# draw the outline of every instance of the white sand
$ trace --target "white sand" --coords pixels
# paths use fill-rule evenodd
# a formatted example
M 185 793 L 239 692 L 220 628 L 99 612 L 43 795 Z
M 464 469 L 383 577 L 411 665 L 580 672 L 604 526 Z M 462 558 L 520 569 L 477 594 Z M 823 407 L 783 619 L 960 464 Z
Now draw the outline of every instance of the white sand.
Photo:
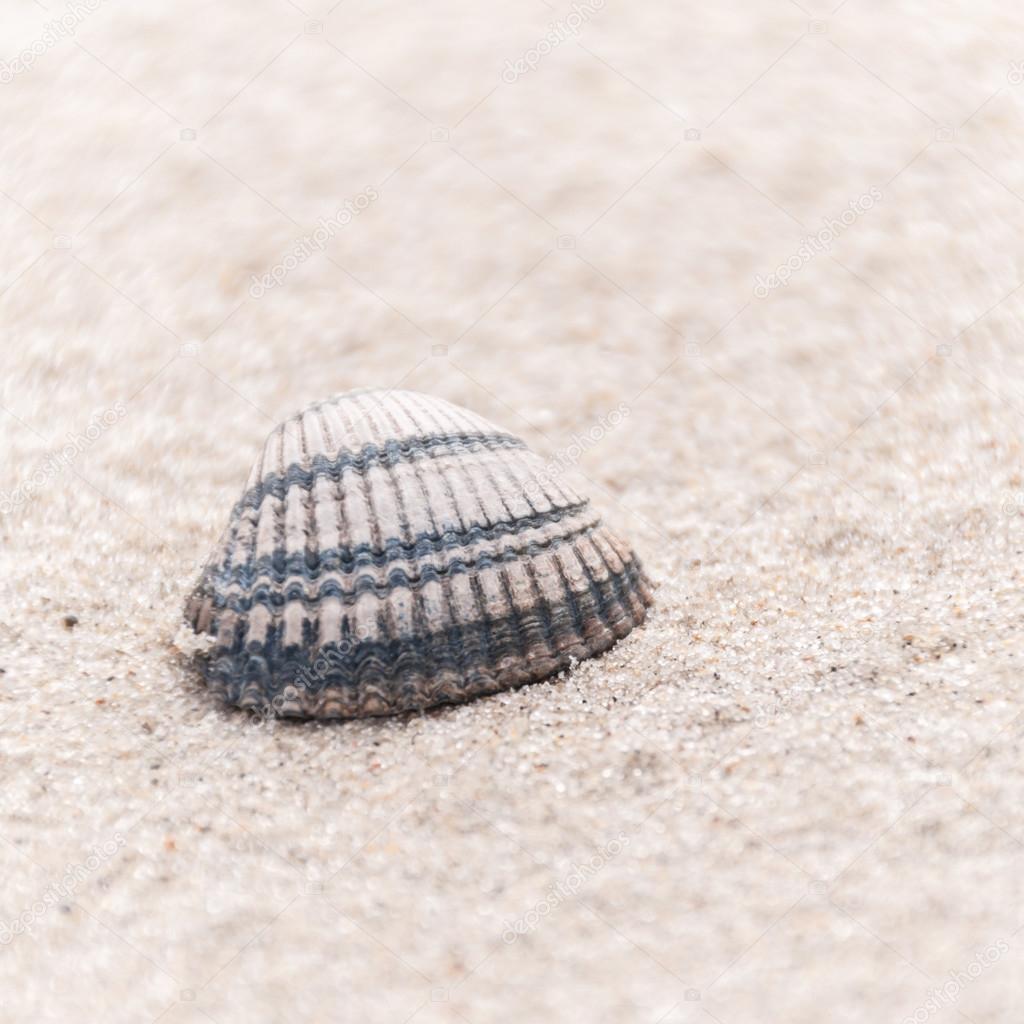
M 306 35 L 299 0 L 108 0 L 0 90 L 1 331 L 0 525 L 0 1021 L 259 1022 L 722 1022 L 1017 1021 L 1024 994 L 1021 663 L 1024 362 L 1024 109 L 1011 62 L 1024 60 L 1024 15 L 995 0 L 802 2 L 606 4 L 581 31 L 511 85 L 500 77 L 569 8 L 536 2 L 394 4 L 344 0 Z M 587 450 L 574 477 L 643 556 L 661 591 L 648 627 L 567 678 L 409 721 L 265 727 L 214 705 L 173 644 L 184 593 L 223 525 L 266 432 L 297 406 L 351 386 L 401 384 L 470 406 L 554 456 L 624 401 L 628 420 Z M 380 196 L 314 256 L 257 300 L 247 290 L 303 236 L 369 187 Z M 752 287 L 872 187 L 884 197 L 765 300 Z M 0 59 L 11 61 L 64 8 L 24 1 L 0 9 Z M 105 410 L 112 424 L 61 466 L 45 460 Z M 55 897 L 68 865 L 87 866 Z

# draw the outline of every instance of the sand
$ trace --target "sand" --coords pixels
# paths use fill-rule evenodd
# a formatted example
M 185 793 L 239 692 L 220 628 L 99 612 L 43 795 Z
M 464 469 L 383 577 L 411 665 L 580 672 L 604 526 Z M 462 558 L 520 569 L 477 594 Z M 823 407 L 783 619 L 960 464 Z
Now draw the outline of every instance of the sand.
M 46 23 L 67 11 L 50 0 L 0 11 L 1 232 L 0 539 L 0 1018 L 5 1022 L 528 1022 L 1015 1021 L 1024 998 L 1021 637 L 1024 148 L 1024 15 L 994 0 L 918 2 L 605 3 L 576 13 L 559 3 L 432 4 L 151 1 L 77 5 L 66 34 L 43 42 Z M 400 386 L 443 396 L 514 430 L 557 464 L 637 549 L 660 590 L 649 622 L 608 654 L 557 680 L 421 717 L 330 725 L 262 723 L 214 703 L 181 652 L 180 607 L 272 425 L 307 402 L 357 386 Z M 41 51 L 29 69 L 10 63 L 36 40 Z

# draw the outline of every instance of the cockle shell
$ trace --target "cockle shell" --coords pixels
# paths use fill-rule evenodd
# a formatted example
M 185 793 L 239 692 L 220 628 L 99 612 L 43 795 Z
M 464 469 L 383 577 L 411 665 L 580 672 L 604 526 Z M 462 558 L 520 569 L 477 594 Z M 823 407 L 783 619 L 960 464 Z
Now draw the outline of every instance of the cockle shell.
M 273 431 L 186 608 L 186 619 L 196 632 L 213 638 L 199 665 L 208 686 L 233 705 L 294 717 L 345 718 L 397 713 L 464 700 L 547 678 L 581 659 L 602 653 L 645 619 L 651 588 L 636 557 L 524 442 L 471 412 L 414 392 L 370 390 L 346 393 L 308 408 Z

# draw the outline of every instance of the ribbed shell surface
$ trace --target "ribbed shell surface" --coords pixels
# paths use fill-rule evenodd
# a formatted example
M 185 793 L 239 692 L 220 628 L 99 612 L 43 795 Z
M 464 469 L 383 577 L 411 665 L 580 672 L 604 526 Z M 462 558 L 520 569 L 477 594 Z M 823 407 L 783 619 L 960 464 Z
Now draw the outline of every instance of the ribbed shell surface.
M 518 439 L 469 411 L 415 392 L 382 391 L 349 392 L 310 407 L 273 431 L 185 610 L 189 624 L 215 641 L 199 663 L 207 684 L 234 705 L 298 717 L 343 718 L 396 713 L 469 699 L 542 679 L 605 650 L 643 621 L 652 593 L 636 557 L 566 484 L 545 474 L 545 463 Z

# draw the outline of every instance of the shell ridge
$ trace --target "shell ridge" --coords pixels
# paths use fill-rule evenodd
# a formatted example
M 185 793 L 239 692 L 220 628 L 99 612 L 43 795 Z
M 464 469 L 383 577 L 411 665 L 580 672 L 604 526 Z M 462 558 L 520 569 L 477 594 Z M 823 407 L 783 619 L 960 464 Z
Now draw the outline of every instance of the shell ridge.
M 442 453 L 453 456 L 462 455 L 465 449 L 492 450 L 513 449 L 523 447 L 523 441 L 500 434 L 484 435 L 449 434 L 445 435 L 428 435 L 406 445 L 391 440 L 384 445 L 368 443 L 355 453 L 349 449 L 342 449 L 334 459 L 318 453 L 312 457 L 310 468 L 295 465 L 283 467 L 280 472 L 266 476 L 254 487 L 247 490 L 236 505 L 236 511 L 248 507 L 258 507 L 267 494 L 282 494 L 293 486 L 312 487 L 319 476 L 329 476 L 333 479 L 336 474 L 350 472 L 361 474 L 373 466 L 379 464 L 386 467 L 389 462 L 414 462 L 421 459 L 435 457 L 434 448 L 450 449 Z
M 515 523 L 516 518 L 490 473 L 488 454 L 494 448 L 472 451 L 473 456 L 482 456 L 471 462 L 467 460 L 453 467 L 460 472 L 465 484 L 466 490 L 476 504 L 489 540 L 498 540 L 502 532 L 488 510 L 471 467 L 479 469 L 493 492 L 498 495 L 509 522 Z M 498 617 L 506 621 L 510 613 L 516 624 L 509 634 L 522 641 L 523 618 L 514 598 L 508 567 L 510 562 L 519 560 L 516 555 L 506 559 L 500 549 L 493 552 L 483 552 L 480 559 L 481 571 L 493 570 L 498 585 L 494 595 L 500 595 L 507 610 L 506 615 Z M 503 627 L 492 625 L 493 617 L 486 597 L 480 602 L 483 591 L 482 580 L 479 586 L 470 590 L 477 598 L 478 621 L 480 625 L 473 635 L 476 645 L 486 651 L 495 651 L 496 637 L 501 638 Z M 481 417 L 456 408 L 455 413 L 472 428 L 480 429 L 491 426 Z M 425 408 L 423 413 L 436 424 L 438 419 L 437 414 Z M 426 403 L 420 398 L 416 403 L 422 410 Z M 520 653 L 525 652 L 525 647 L 520 644 Z
M 457 677 L 452 679 L 453 672 L 448 663 L 452 658 L 445 658 L 445 651 L 451 649 L 451 637 L 460 628 L 461 618 L 445 579 L 438 580 L 447 620 L 444 627 L 448 645 L 439 649 L 436 643 L 427 649 L 429 671 L 432 678 L 429 686 L 427 699 L 436 701 L 445 691 L 457 683 Z M 427 459 L 415 462 L 411 469 L 430 507 L 429 489 L 423 475 L 423 468 L 432 464 L 446 497 L 452 516 L 458 520 L 460 535 L 467 532 L 467 523 L 446 465 L 437 452 L 432 450 L 427 453 Z M 409 418 L 414 430 L 421 436 L 432 436 L 424 425 L 424 419 L 434 424 L 434 436 L 459 435 L 446 428 L 446 424 L 428 411 L 418 397 L 410 393 L 404 393 L 395 400 Z M 425 590 L 427 584 L 422 584 L 418 592 L 423 618 L 428 621 L 430 617 Z M 438 523 L 431 507 L 429 517 L 439 532 L 443 524 Z M 451 447 L 459 448 L 458 442 Z M 461 669 L 463 662 L 457 661 Z
M 398 516 L 398 525 L 402 535 L 399 539 L 403 546 L 408 546 L 411 542 L 414 535 L 404 496 L 398 482 L 395 470 L 396 463 L 389 459 L 385 466 Z M 379 405 L 378 410 L 385 420 L 390 421 L 392 428 L 397 430 L 398 426 L 384 405 Z M 372 414 L 367 411 L 368 420 Z M 374 422 L 375 430 L 378 425 Z
M 379 548 L 383 540 L 381 535 L 380 526 L 374 513 L 374 506 L 371 492 L 372 488 L 366 472 L 372 467 L 368 464 L 361 473 L 356 474 L 360 496 L 367 516 L 367 520 L 373 545 Z M 349 417 L 342 404 L 338 403 L 335 408 L 346 429 L 353 437 L 357 436 L 355 422 Z
M 600 586 L 587 559 L 584 555 L 580 545 L 573 543 L 570 547 L 579 564 L 588 583 L 588 587 L 593 601 L 594 611 L 606 631 L 613 632 L 605 600 Z
M 480 460 L 480 465 L 483 475 L 493 491 L 497 496 L 508 517 L 515 518 L 516 516 L 505 497 L 504 489 L 498 485 L 492 468 L 490 459 L 485 458 Z M 518 491 L 518 485 L 513 479 L 513 489 Z
M 614 630 L 616 636 L 624 635 L 643 618 L 645 604 L 636 598 L 637 581 L 636 575 L 626 571 L 626 566 L 623 561 L 623 569 L 615 570 L 608 559 L 603 544 L 607 530 L 596 530 L 588 538 L 607 570 L 616 598 L 616 602 L 620 609 L 618 620 L 618 628 Z
M 431 526 L 432 535 L 440 541 L 443 539 L 443 534 L 438 525 L 430 500 L 429 492 L 421 475 L 414 467 L 412 476 L 421 495 L 426 516 Z M 417 430 L 421 429 L 414 417 L 396 396 L 396 402 Z M 412 554 L 418 553 L 413 550 Z
M 483 630 L 483 623 L 461 623 L 418 637 L 375 639 L 361 639 L 352 651 L 343 658 L 333 660 L 315 689 L 304 687 L 306 693 L 322 693 L 325 689 L 342 688 L 365 684 L 367 674 L 377 674 L 384 667 L 411 661 L 424 661 L 432 665 L 437 663 L 436 649 L 450 646 L 468 649 L 474 645 L 467 643 L 466 631 Z M 250 664 L 261 672 L 267 660 L 277 663 L 281 680 L 278 690 L 282 690 L 302 676 L 306 667 L 305 659 L 290 656 L 277 644 L 272 648 L 277 657 L 268 659 L 241 651 L 238 657 L 246 663 L 241 676 L 255 675 Z M 515 615 L 492 623 L 504 638 L 491 652 L 497 654 L 499 662 L 520 653 L 513 638 L 516 634 Z M 584 641 L 589 649 L 596 647 L 603 649 L 615 642 L 614 634 Z M 567 666 L 570 654 L 558 651 L 552 660 Z M 639 567 L 635 559 L 625 568 L 624 576 L 634 575 Z M 494 676 L 494 672 L 481 667 L 485 673 Z M 550 674 L 545 665 L 544 675 Z
M 286 490 L 280 498 L 272 502 L 268 511 L 271 515 L 274 529 L 274 539 L 273 556 L 275 565 L 283 561 L 283 555 L 286 550 L 285 517 L 288 494 Z M 287 426 L 279 433 L 279 442 L 278 465 L 283 467 L 285 463 L 285 439 Z
M 282 551 L 284 541 L 283 528 L 283 500 L 272 499 L 260 508 L 251 540 L 250 561 L 257 556 L 261 544 L 266 542 L 268 532 L 270 536 L 270 557 L 276 560 L 278 553 Z M 264 616 L 250 617 L 240 621 L 234 636 L 234 644 L 257 649 L 264 647 L 270 649 L 272 644 L 272 622 L 268 623 Z M 273 447 L 277 447 L 277 459 L 278 465 L 283 459 L 284 428 L 273 433 L 268 444 L 270 459 L 274 458 Z
M 576 641 L 574 649 L 586 643 L 585 622 L 580 604 L 570 584 L 562 558 L 562 553 L 557 550 L 552 550 L 552 557 L 565 597 L 565 606 L 568 611 Z
M 348 507 L 344 488 L 342 484 L 342 474 L 340 470 L 328 472 L 327 477 L 330 481 L 335 498 L 338 522 L 339 543 L 351 543 L 352 527 L 347 511 Z M 341 444 L 340 439 L 336 437 L 330 420 L 324 411 L 324 406 L 317 406 L 317 414 L 322 420 L 326 438 L 332 450 Z
M 300 489 L 299 500 L 303 518 L 302 557 L 307 564 L 318 559 L 320 550 L 319 533 L 316 527 L 316 505 L 314 491 Z M 308 650 L 315 646 L 312 642 L 314 618 L 306 613 L 309 609 L 303 604 L 301 612 L 301 622 L 300 626 L 302 646 Z M 310 462 L 310 447 L 307 432 L 307 416 L 304 412 L 297 420 L 300 448 L 304 464 Z
M 368 497 L 372 495 L 375 483 L 379 483 L 381 490 L 390 486 L 391 494 L 390 504 L 395 510 L 396 526 L 401 537 L 393 539 L 402 544 L 411 534 L 409 519 L 395 477 L 393 460 L 386 460 L 380 465 L 386 475 L 384 479 L 366 477 Z M 396 612 L 390 600 L 399 588 L 387 587 L 383 595 L 375 588 L 374 593 L 381 599 L 378 611 L 378 624 L 383 620 L 387 647 L 391 649 L 402 641 L 402 633 Z M 359 394 L 351 401 L 369 425 L 373 435 L 382 439 L 387 435 L 380 428 L 374 414 L 379 411 L 383 403 L 377 400 L 376 395 Z M 358 699 L 362 703 L 386 699 L 377 680 L 384 675 L 384 663 L 375 666 L 375 678 L 359 685 Z M 381 502 L 374 502 L 371 497 L 371 508 L 378 508 Z M 382 494 L 379 498 L 387 503 L 387 498 Z M 373 520 L 378 523 L 379 517 L 374 513 Z M 382 526 L 379 533 L 383 540 L 384 531 Z M 393 540 L 389 537 L 385 543 L 389 544 Z
M 343 546 L 346 533 L 344 529 L 344 501 L 340 481 L 331 475 L 321 478 L 327 481 L 327 490 L 333 500 L 334 508 L 334 525 L 338 546 Z M 333 436 L 328 423 L 320 408 L 310 408 L 310 416 L 315 418 L 326 448 L 330 449 L 334 446 Z M 317 529 L 317 556 L 307 564 L 307 570 L 313 570 L 320 562 L 323 549 Z M 313 499 L 314 512 L 313 527 L 316 530 L 316 480 L 309 489 Z M 309 456 L 311 464 L 313 456 Z
M 552 626 L 550 610 L 537 581 L 534 566 L 530 557 L 514 560 L 522 563 L 523 569 L 532 589 L 533 599 L 533 608 L 539 615 L 540 620 L 537 631 L 537 637 L 546 649 L 547 656 L 551 657 L 555 653 L 552 638 Z M 498 484 L 487 460 L 483 460 L 482 467 L 484 475 L 493 490 L 498 496 L 508 516 L 513 517 L 514 513 L 505 499 L 502 489 Z M 523 651 L 528 661 L 531 657 L 529 641 L 523 636 Z M 506 577 L 506 586 L 511 598 L 510 585 L 506 571 L 502 570 Z M 536 553 L 537 548 L 533 547 L 529 553 L 532 555 Z M 513 480 L 514 485 L 518 490 L 518 482 Z
M 480 613 L 479 625 L 483 660 L 487 665 L 494 662 L 494 652 L 492 619 L 479 575 L 470 574 L 469 579 L 470 590 L 473 594 Z
M 350 529 L 346 515 L 346 503 L 340 474 L 329 474 L 325 479 L 329 482 L 326 489 L 333 506 L 332 510 L 336 544 L 342 549 L 347 546 L 350 539 Z M 328 606 L 318 621 L 317 649 L 328 643 L 336 637 L 340 640 L 348 635 L 349 623 L 344 613 L 344 607 Z M 317 418 L 327 451 L 337 451 L 334 433 L 321 405 L 312 408 L 312 414 Z M 318 554 L 316 565 L 306 567 L 307 574 L 316 568 L 317 572 L 325 554 L 318 542 Z
M 333 691 L 350 693 L 353 687 L 362 688 L 369 674 L 378 675 L 390 666 L 396 673 L 404 666 L 434 663 L 433 652 L 438 644 L 456 642 L 466 646 L 464 632 L 472 624 L 464 624 L 454 631 L 450 629 L 419 638 L 407 638 L 404 644 L 377 640 L 361 640 L 354 652 L 339 662 L 333 663 L 316 688 L 316 707 L 330 702 L 326 695 Z M 480 645 L 489 661 L 475 669 L 481 694 L 541 678 L 571 665 L 572 652 L 559 652 L 553 665 L 545 665 L 540 675 L 514 670 L 512 680 L 498 667 L 489 670 L 488 664 L 500 665 L 519 654 L 518 615 L 514 614 L 499 621 L 475 624 L 477 629 L 499 636 L 499 641 Z M 268 667 L 265 658 L 241 650 L 235 658 L 220 658 L 211 676 L 218 679 L 235 702 L 254 707 L 258 702 L 251 680 L 265 673 Z M 304 661 L 281 653 L 276 669 L 281 681 L 274 691 L 279 692 L 309 671 Z M 605 629 L 602 634 L 592 639 L 583 636 L 582 640 L 587 656 L 599 653 L 612 645 L 616 638 L 614 632 Z M 374 713 L 382 714 L 411 710 L 421 705 L 407 700 L 397 700 L 390 706 L 375 705 Z M 634 557 L 625 568 L 625 575 L 635 580 L 639 566 Z M 231 679 L 250 679 L 245 685 L 233 686 Z M 461 698 L 441 694 L 441 701 Z M 604 607 L 605 601 L 597 601 L 598 607 Z M 605 579 L 603 584 L 606 589 L 611 583 Z
M 535 514 L 539 511 L 530 494 L 526 482 L 534 477 L 523 463 L 522 467 L 525 475 L 523 479 L 513 471 L 513 459 L 502 460 L 501 467 L 503 473 L 510 482 L 514 490 L 521 495 L 528 508 Z M 555 507 L 555 502 L 548 501 L 551 507 Z
M 509 611 L 515 617 L 516 627 L 513 634 L 520 640 L 520 654 L 526 661 L 526 651 L 522 617 L 515 601 L 506 564 L 500 559 L 493 559 L 498 563 L 495 567 L 500 584 L 499 590 L 503 595 Z M 476 503 L 485 529 L 494 527 L 472 475 L 465 464 L 461 462 L 455 468 L 460 470 L 467 490 Z M 436 427 L 438 423 L 436 415 L 423 408 L 424 403 L 418 402 L 419 410 L 432 421 Z
M 398 529 L 402 536 L 397 539 L 403 547 L 407 545 L 412 533 L 404 500 L 397 482 L 393 460 L 388 460 L 384 466 L 387 477 L 387 482 L 391 489 L 393 504 L 396 511 Z M 386 633 L 398 642 L 402 640 L 402 631 L 397 614 L 389 599 L 400 589 L 386 585 L 384 594 L 374 591 L 381 599 L 380 611 L 386 623 Z M 375 434 L 383 435 L 374 416 L 374 412 L 382 412 L 387 419 L 386 409 L 382 409 L 383 402 L 372 402 L 377 408 L 368 408 L 363 404 L 369 400 L 368 395 L 360 395 L 355 400 L 355 404 L 363 413 Z M 366 702 L 367 694 L 361 694 L 361 699 Z M 373 488 L 367 487 L 368 492 Z
M 439 527 L 430 499 L 429 491 L 418 466 L 414 466 L 411 474 L 422 498 L 423 506 L 433 534 L 437 539 L 435 551 L 439 554 L 449 546 L 445 544 L 446 534 Z M 429 619 L 424 591 L 424 586 L 411 586 L 410 590 L 412 594 L 412 616 L 418 630 L 427 632 Z M 415 431 L 422 435 L 423 429 L 419 421 L 403 400 L 404 394 L 395 393 L 395 403 L 402 411 Z M 417 543 L 410 552 L 409 561 L 414 564 L 416 558 L 422 554 Z M 389 414 L 395 429 L 398 430 L 398 425 L 393 415 Z M 449 616 L 453 615 L 449 600 Z
M 557 653 L 554 637 L 554 630 L 553 619 L 550 606 L 547 599 L 543 594 L 536 575 L 536 567 L 533 557 L 522 559 L 523 568 L 530 584 L 534 600 L 534 604 L 539 620 L 539 626 L 538 635 L 544 646 L 548 657 L 554 657 Z M 532 557 L 537 552 L 531 552 Z
M 625 569 L 625 559 L 620 558 L 609 538 L 611 533 L 605 528 L 594 532 L 591 541 L 599 553 L 613 581 L 620 602 L 628 613 L 632 624 L 637 623 L 637 617 L 643 607 L 642 603 L 637 600 L 635 587 L 631 580 L 628 587 L 623 586 L 622 578 L 626 576 Z M 624 567 L 619 570 L 614 569 L 608 558 L 605 545 L 609 547 Z
M 316 500 L 314 490 L 310 489 L 301 495 L 305 516 L 303 556 L 307 564 L 319 561 L 320 545 L 319 533 L 316 522 Z M 307 431 L 306 416 L 304 415 L 299 419 L 300 442 L 304 461 L 310 461 L 311 457 Z
M 521 478 L 512 471 L 513 462 L 520 465 L 528 480 L 536 480 L 537 476 L 531 470 L 524 455 L 516 458 L 510 458 L 502 462 L 502 469 L 515 488 L 521 493 L 534 516 L 538 515 L 537 508 L 530 496 L 529 489 Z M 592 523 L 563 535 L 562 540 L 568 542 L 590 529 L 599 527 L 601 522 L 598 517 Z M 554 633 L 550 606 L 545 603 L 546 624 L 551 640 L 551 646 L 557 649 Z M 561 563 L 557 561 L 557 551 L 561 544 L 540 545 L 540 549 L 549 551 L 560 567 Z M 590 502 L 583 498 L 577 502 L 581 515 L 585 512 Z M 550 509 L 558 507 L 548 494 L 544 492 Z M 539 590 L 535 576 L 531 572 L 531 577 L 535 592 L 539 595 Z M 578 635 L 582 636 L 579 626 L 574 626 Z M 571 595 L 566 591 L 568 599 L 572 600 Z
M 572 590 L 571 580 L 569 585 L 574 600 L 580 611 L 581 622 L 580 633 L 585 643 L 590 643 L 593 635 L 603 635 L 608 633 L 609 629 L 604 612 L 600 592 L 574 541 L 560 555 L 571 556 L 580 571 L 578 577 L 583 589 Z M 563 568 L 571 575 L 563 560 Z
M 588 509 L 586 505 L 572 509 L 561 509 L 487 527 L 473 525 L 464 532 L 451 531 L 418 535 L 410 545 L 393 539 L 380 551 L 365 543 L 356 547 L 337 547 L 326 549 L 320 554 L 316 567 L 309 567 L 300 553 L 286 555 L 283 565 L 274 562 L 270 556 L 263 556 L 250 565 L 238 567 L 214 574 L 215 581 L 222 586 L 254 586 L 260 579 L 283 584 L 291 577 L 300 575 L 314 583 L 323 575 L 334 573 L 349 575 L 362 568 L 382 568 L 392 562 L 409 561 L 428 555 L 444 555 L 450 552 L 506 537 L 513 538 L 581 517 Z M 601 525 L 600 517 L 595 517 L 586 523 L 587 528 Z M 582 531 L 581 527 L 569 532 L 575 537 Z M 526 549 L 511 547 L 514 552 Z
M 453 473 L 458 472 L 465 479 L 467 486 L 480 511 L 482 525 L 489 526 L 489 518 L 462 460 L 458 460 L 450 467 L 438 459 L 436 455 L 431 455 L 431 459 L 436 463 L 436 468 L 444 484 L 453 511 L 459 520 L 461 533 L 465 533 L 467 529 L 463 506 L 459 499 L 460 488 L 453 485 L 449 470 Z M 436 415 L 425 409 L 420 402 L 419 412 L 433 421 L 435 428 L 444 426 L 443 422 L 438 421 Z
M 383 536 L 373 497 L 373 481 L 369 474 L 374 465 L 367 465 L 364 471 L 354 474 L 359 497 L 355 499 L 361 502 L 366 516 L 366 525 L 369 530 L 370 544 L 379 548 L 383 542 Z M 374 611 L 366 610 L 366 619 L 361 617 L 358 601 L 360 595 L 356 594 L 352 604 L 354 621 L 358 629 L 366 629 L 371 621 L 377 634 L 394 635 L 392 612 L 385 602 Z M 359 681 L 355 699 L 360 707 L 375 707 L 381 696 L 371 690 L 368 680 Z M 360 422 L 350 417 L 342 402 L 337 402 L 334 408 L 346 431 L 354 438 L 358 438 L 357 425 L 367 418 L 364 413 Z M 370 436 L 374 438 L 373 425 L 370 422 Z M 367 444 L 363 444 L 359 450 L 366 451 Z M 382 630 L 383 623 L 387 623 L 387 628 Z M 376 444 L 376 438 L 368 444 Z
M 452 579 L 458 573 L 454 571 L 450 573 L 438 574 L 441 592 L 448 612 L 450 628 L 459 641 L 451 646 L 458 673 L 455 681 L 445 678 L 444 670 L 447 666 L 442 665 L 441 677 L 438 682 L 438 689 L 444 691 L 445 687 L 457 685 L 459 678 L 465 679 L 468 653 L 464 644 L 465 627 L 469 621 L 463 617 L 458 596 L 453 591 Z M 445 463 L 432 454 L 431 460 L 444 480 L 453 509 L 459 520 L 462 530 L 466 532 L 466 521 L 457 496 L 459 492 L 450 485 Z M 422 416 L 435 425 L 435 429 L 443 431 L 446 425 L 436 412 L 427 408 L 425 403 L 413 400 L 412 404 Z M 462 428 L 463 432 L 473 425 L 457 415 L 449 413 L 451 423 Z M 421 474 L 425 464 L 419 463 L 413 469 L 425 489 Z M 420 420 L 412 415 L 412 420 L 417 429 L 421 429 Z M 452 469 L 464 466 L 463 462 L 457 461 Z M 483 514 L 483 506 L 476 500 Z
M 632 611 L 622 599 L 622 581 L 617 574 L 610 574 L 605 578 L 598 581 L 599 602 L 602 618 L 606 625 L 606 632 L 603 643 L 609 648 L 615 641 L 626 633 L 633 624 Z M 585 539 L 592 542 L 592 536 Z M 628 573 L 622 574 L 628 577 Z
M 571 504 L 581 500 L 579 496 L 567 491 L 559 481 L 558 475 L 545 472 L 546 462 L 538 455 L 526 447 L 515 460 L 521 466 L 527 481 L 533 481 L 537 486 L 540 493 L 549 505 L 556 506 L 560 504 Z M 527 488 L 523 485 L 519 484 L 525 492 Z
M 417 574 L 411 574 L 402 569 L 394 569 L 383 583 L 370 574 L 358 577 L 353 587 L 347 590 L 337 578 L 328 578 L 314 591 L 307 591 L 302 580 L 297 577 L 284 592 L 274 591 L 268 581 L 250 589 L 247 597 L 240 597 L 234 594 L 218 597 L 214 607 L 239 612 L 246 612 L 259 605 L 275 608 L 281 607 L 291 602 L 300 601 L 312 608 L 325 597 L 334 597 L 346 604 L 351 604 L 364 593 L 373 593 L 382 598 L 397 589 L 419 590 L 430 582 L 442 582 L 448 578 L 477 569 L 486 569 L 525 561 L 525 556 L 534 556 L 540 552 L 537 542 L 533 542 L 524 549 L 505 549 L 501 551 L 484 553 L 477 560 L 455 560 L 441 567 L 426 566 Z M 572 543 L 573 538 L 555 538 L 547 544 L 548 548 Z M 590 529 L 589 525 L 578 532 L 581 537 Z
M 618 574 L 610 565 L 603 551 L 596 541 L 597 530 L 584 537 L 596 553 L 607 574 L 606 581 L 614 594 L 614 598 L 605 602 L 606 609 L 611 616 L 614 612 L 616 603 L 623 610 L 628 610 L 631 620 L 633 611 L 624 596 Z M 621 624 L 622 615 L 621 611 L 609 624 L 614 634 L 618 635 L 618 628 Z

